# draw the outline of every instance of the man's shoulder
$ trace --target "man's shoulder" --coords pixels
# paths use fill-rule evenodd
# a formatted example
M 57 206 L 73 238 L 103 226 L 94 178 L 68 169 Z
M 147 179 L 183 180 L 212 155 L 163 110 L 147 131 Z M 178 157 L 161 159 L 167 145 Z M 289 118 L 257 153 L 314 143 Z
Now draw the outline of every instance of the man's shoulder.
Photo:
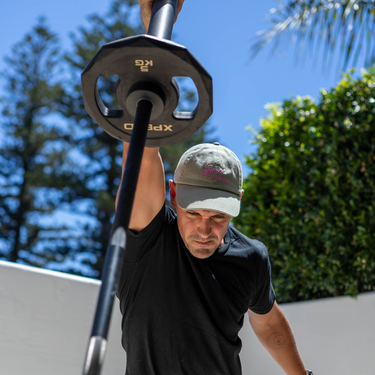
M 146 228 L 146 233 L 154 230 L 158 227 L 157 231 L 164 231 L 167 233 L 174 232 L 177 228 L 177 215 L 174 210 L 170 207 L 167 205 L 165 203 L 159 212 L 152 221 L 149 226 L 149 228 Z
M 250 238 L 231 225 L 228 229 L 228 231 L 231 241 L 231 247 L 245 251 L 250 255 L 258 255 L 262 257 L 268 257 L 268 252 L 265 244 L 258 240 Z
M 131 237 L 146 237 L 155 232 L 160 230 L 164 226 L 173 223 L 176 219 L 176 213 L 168 206 L 164 204 L 160 210 L 151 221 L 148 225 L 139 232 L 129 230 Z
M 165 238 L 171 238 L 171 234 L 175 232 L 177 227 L 176 223 L 176 215 L 170 207 L 164 205 L 157 214 L 145 228 L 138 232 L 130 230 L 128 232 L 128 244 L 125 258 L 127 262 L 134 262 L 140 259 L 152 248 L 161 246 Z

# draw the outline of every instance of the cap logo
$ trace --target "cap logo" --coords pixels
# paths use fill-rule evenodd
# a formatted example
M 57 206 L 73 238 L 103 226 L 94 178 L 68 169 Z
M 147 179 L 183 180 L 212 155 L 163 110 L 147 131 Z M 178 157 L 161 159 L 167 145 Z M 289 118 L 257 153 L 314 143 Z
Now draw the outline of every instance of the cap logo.
M 228 180 L 221 176 L 220 175 L 224 173 L 222 169 L 216 169 L 211 166 L 213 165 L 210 165 L 206 164 L 204 170 L 199 172 L 200 175 L 204 175 L 206 179 L 215 179 L 215 180 L 223 182 L 225 184 L 229 183 L 228 182 Z

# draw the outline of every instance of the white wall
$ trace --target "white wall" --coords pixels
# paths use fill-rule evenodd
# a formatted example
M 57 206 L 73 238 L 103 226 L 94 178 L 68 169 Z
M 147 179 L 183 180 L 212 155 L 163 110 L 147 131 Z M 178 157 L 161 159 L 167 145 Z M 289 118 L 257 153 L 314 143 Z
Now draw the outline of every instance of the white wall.
M 18 265 L 0 261 L 0 375 L 81 375 L 92 324 L 100 282 L 90 279 Z M 313 368 L 315 375 L 374 375 L 375 337 L 374 313 L 375 309 L 375 292 L 370 292 L 353 299 L 349 297 L 339 297 L 315 301 L 286 304 L 281 306 L 288 318 L 293 328 L 301 354 L 307 367 Z M 280 375 L 284 373 L 259 343 L 247 320 L 241 334 L 243 347 L 241 355 L 244 375 Z M 117 302 L 114 309 L 109 337 L 108 348 L 102 375 L 124 375 L 125 355 L 120 343 L 121 333 L 120 325 L 121 317 Z
M 0 261 L 0 375 L 81 375 L 94 315 L 100 282 L 95 280 L 13 264 Z M 118 307 L 115 304 L 111 324 L 107 353 L 102 373 L 104 375 L 124 375 L 125 361 L 125 356 L 120 344 L 120 323 L 121 319 Z
M 291 325 L 296 338 L 298 347 L 306 367 L 314 371 L 314 375 L 375 375 L 375 292 L 361 294 L 355 299 L 348 296 L 323 299 L 319 300 L 286 304 L 280 305 Z M 244 328 L 241 335 L 243 339 L 242 360 L 245 375 L 249 374 L 260 375 L 280 375 L 285 374 L 273 360 L 268 353 L 258 342 L 248 323 Z

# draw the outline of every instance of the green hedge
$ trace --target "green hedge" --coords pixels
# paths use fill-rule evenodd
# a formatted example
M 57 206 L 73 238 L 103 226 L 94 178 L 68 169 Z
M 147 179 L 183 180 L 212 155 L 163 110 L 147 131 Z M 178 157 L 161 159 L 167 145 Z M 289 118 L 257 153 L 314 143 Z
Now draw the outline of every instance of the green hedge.
M 299 301 L 338 295 L 353 295 L 375 289 L 375 76 L 374 69 L 363 72 L 359 79 L 354 79 L 352 73 L 346 74 L 337 87 L 328 92 L 322 90 L 318 104 L 310 98 L 293 98 L 282 103 L 269 105 L 269 115 L 261 121 L 261 129 L 256 139 L 257 152 L 246 159 L 252 171 L 244 182 L 245 192 L 240 216 L 234 220 L 234 225 L 249 237 L 259 239 L 267 246 L 271 258 L 273 281 L 279 302 Z

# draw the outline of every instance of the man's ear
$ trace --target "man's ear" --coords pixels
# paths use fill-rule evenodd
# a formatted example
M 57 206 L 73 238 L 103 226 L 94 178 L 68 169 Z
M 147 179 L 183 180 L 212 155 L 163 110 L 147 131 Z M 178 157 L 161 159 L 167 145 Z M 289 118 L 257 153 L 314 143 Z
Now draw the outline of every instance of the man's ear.
M 242 188 L 242 191 L 240 195 L 240 201 L 241 201 L 244 191 Z
M 173 207 L 175 208 L 177 207 L 176 192 L 176 185 L 173 180 L 169 180 L 170 196 L 170 201 Z

